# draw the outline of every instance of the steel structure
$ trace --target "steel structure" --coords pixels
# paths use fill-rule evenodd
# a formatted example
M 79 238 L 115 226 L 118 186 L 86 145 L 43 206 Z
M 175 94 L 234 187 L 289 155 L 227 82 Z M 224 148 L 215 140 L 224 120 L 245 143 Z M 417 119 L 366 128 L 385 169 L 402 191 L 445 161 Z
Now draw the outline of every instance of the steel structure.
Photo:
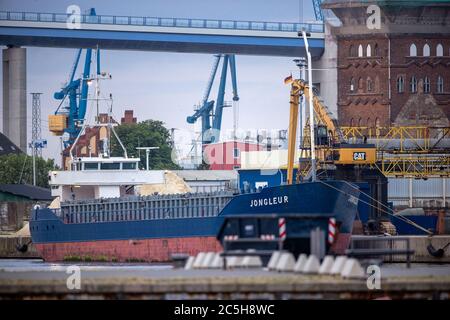
M 312 0 L 313 7 L 316 20 L 318 21 L 322 21 L 324 20 L 323 13 L 321 7 L 322 0 Z
M 343 135 L 346 140 L 359 139 L 366 139 L 368 142 L 376 144 L 377 150 L 384 151 L 388 151 L 394 153 L 410 153 L 410 152 L 427 154 L 430 153 L 449 153 L 448 139 L 450 138 L 450 127 L 405 126 L 385 127 L 353 127 L 347 126 L 341 128 Z
M 32 145 L 35 146 L 35 142 L 37 142 L 41 140 L 42 129 L 41 128 L 41 104 L 40 97 L 42 93 L 33 92 L 32 94 L 31 92 L 32 98 Z M 33 152 L 33 155 L 36 156 L 42 157 L 42 148 L 38 148 L 34 147 L 32 148 Z
M 417 154 L 399 154 L 395 155 L 383 153 L 379 153 L 375 166 L 386 176 L 391 177 L 409 177 L 426 179 L 430 177 L 450 177 L 450 154 L 445 154 L 440 155 L 432 154 L 425 154 L 421 155 Z
M 239 99 L 237 88 L 236 71 L 235 56 L 231 54 L 227 54 L 223 55 L 215 55 L 213 65 L 207 85 L 202 99 L 200 104 L 196 109 L 195 113 L 191 116 L 187 117 L 187 122 L 193 124 L 201 117 L 201 125 L 202 145 L 203 145 L 219 141 L 222 121 L 223 111 L 224 108 L 229 106 L 224 99 L 228 69 L 228 65 L 230 66 L 230 70 L 233 90 L 233 101 L 237 102 Z M 223 58 L 223 63 L 221 72 L 218 92 L 216 101 L 212 100 L 208 101 L 221 58 Z
M 377 160 L 376 167 L 387 176 L 394 177 L 403 177 L 426 178 L 434 176 L 439 177 L 450 177 L 450 127 L 402 126 L 397 126 L 395 127 L 340 127 L 346 140 L 361 140 L 375 144 L 377 151 Z

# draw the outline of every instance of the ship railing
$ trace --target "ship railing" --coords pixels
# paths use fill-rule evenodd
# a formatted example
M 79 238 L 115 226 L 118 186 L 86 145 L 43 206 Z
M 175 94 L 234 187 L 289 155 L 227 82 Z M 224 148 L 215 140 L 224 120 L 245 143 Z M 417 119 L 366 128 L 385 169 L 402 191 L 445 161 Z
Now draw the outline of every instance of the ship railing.
M 57 217 L 61 219 L 62 217 L 62 212 L 60 208 L 49 208 L 54 214 Z
M 129 195 L 121 197 L 113 198 L 88 199 L 72 200 L 68 200 L 64 201 L 61 205 L 65 207 L 72 205 L 102 205 L 123 203 L 138 202 L 143 203 L 147 201 L 154 202 L 152 201 L 167 200 L 191 200 L 207 198 L 227 198 L 231 199 L 235 195 L 236 191 L 234 190 L 211 190 L 207 191 L 203 190 L 202 192 L 197 191 L 197 192 L 181 194 L 156 194 L 141 196 L 133 195 Z
M 346 254 L 352 257 L 363 258 L 372 258 L 381 257 L 384 261 L 395 262 L 396 259 L 400 260 L 398 256 L 406 256 L 406 260 L 407 268 L 410 268 L 411 264 L 411 256 L 415 254 L 415 250 L 411 249 L 410 237 L 402 236 L 381 236 L 377 235 L 373 236 L 358 236 L 354 235 L 351 237 L 350 248 L 346 252 Z M 403 245 L 395 244 L 398 242 L 403 242 Z
M 81 212 L 77 211 L 73 211 L 73 212 L 66 210 L 59 211 L 60 218 L 64 220 L 65 223 L 92 223 L 128 221 L 153 220 L 164 219 L 194 218 L 213 217 L 218 215 L 223 206 L 219 205 L 198 205 L 194 206 L 180 206 L 157 208 L 144 207 L 135 209 L 127 209 L 108 211 L 104 210 L 96 211 L 85 211 Z
M 202 29 L 217 29 L 240 30 L 291 32 L 296 32 L 304 30 L 309 32 L 324 33 L 324 26 L 322 22 L 304 23 L 280 22 L 247 21 L 229 20 L 206 19 L 162 17 L 130 16 L 102 15 L 75 14 L 59 13 L 30 12 L 0 11 L 0 20 L 32 22 L 59 23 L 66 23 L 72 21 L 79 21 L 81 25 L 108 25 L 162 27 Z

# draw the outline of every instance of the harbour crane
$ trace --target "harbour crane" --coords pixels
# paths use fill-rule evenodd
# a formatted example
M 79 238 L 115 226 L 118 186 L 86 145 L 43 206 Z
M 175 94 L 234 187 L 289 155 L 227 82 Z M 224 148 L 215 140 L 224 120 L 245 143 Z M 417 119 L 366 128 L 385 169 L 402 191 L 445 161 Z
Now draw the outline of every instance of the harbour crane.
M 321 7 L 322 0 L 312 0 L 313 7 L 316 20 L 319 21 L 323 21 L 323 13 Z
M 230 106 L 224 102 L 226 83 L 229 64 L 230 68 L 233 92 L 233 102 L 239 101 L 239 98 L 237 89 L 236 72 L 235 55 L 231 54 L 219 55 L 215 55 L 212 70 L 203 97 L 198 107 L 192 116 L 187 117 L 187 122 L 191 124 L 195 123 L 200 117 L 201 121 L 201 125 L 202 145 L 208 144 L 219 141 L 222 122 L 223 109 Z M 220 61 L 223 57 L 223 61 L 218 92 L 216 101 L 209 99 L 210 94 L 218 68 Z
M 78 67 L 83 49 L 78 49 L 73 66 L 72 66 L 68 81 L 60 91 L 54 93 L 54 98 L 61 101 L 53 115 L 49 115 L 49 129 L 53 134 L 58 136 L 67 135 L 67 139 L 63 140 L 65 149 L 73 143 L 80 132 L 84 122 L 87 108 L 88 92 L 89 88 L 88 84 L 91 68 L 92 52 L 93 48 L 88 48 L 86 51 L 84 66 L 82 77 L 75 79 L 75 75 Z M 98 49 L 96 54 L 97 66 L 97 74 L 100 74 L 100 52 Z M 96 15 L 95 9 L 91 7 L 89 15 L 94 16 Z M 68 106 L 62 106 L 67 97 L 69 101 Z

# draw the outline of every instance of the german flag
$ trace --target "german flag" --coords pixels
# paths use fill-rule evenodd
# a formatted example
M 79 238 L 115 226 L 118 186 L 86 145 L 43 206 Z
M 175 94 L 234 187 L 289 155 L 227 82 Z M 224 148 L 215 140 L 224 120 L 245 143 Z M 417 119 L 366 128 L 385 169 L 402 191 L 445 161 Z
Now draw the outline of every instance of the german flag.
M 292 83 L 293 81 L 293 77 L 291 73 L 290 76 L 289 76 L 284 79 L 284 83 L 287 84 Z

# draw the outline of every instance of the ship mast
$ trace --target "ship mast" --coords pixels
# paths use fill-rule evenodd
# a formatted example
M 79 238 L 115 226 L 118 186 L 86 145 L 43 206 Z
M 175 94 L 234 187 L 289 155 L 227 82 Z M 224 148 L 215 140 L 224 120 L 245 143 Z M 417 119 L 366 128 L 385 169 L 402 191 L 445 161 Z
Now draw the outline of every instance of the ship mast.
M 111 94 L 107 97 L 102 96 L 100 88 L 100 81 L 109 79 L 113 79 L 111 75 L 105 72 L 101 72 L 99 62 L 100 60 L 98 47 L 96 51 L 97 59 L 97 69 L 95 74 L 86 79 L 89 85 L 95 84 L 94 97 L 87 99 L 94 101 L 96 112 L 94 119 L 94 123 L 92 126 L 88 124 L 88 119 L 84 119 L 83 126 L 70 149 L 70 154 L 72 165 L 74 161 L 73 151 L 79 139 L 85 132 L 87 127 L 106 127 L 107 131 L 106 139 L 104 140 L 103 151 L 103 157 L 108 159 L 111 155 L 111 132 L 113 133 L 120 145 L 123 151 L 124 157 L 128 158 L 127 152 L 122 142 L 114 129 L 114 125 L 112 122 L 112 117 L 113 99 Z M 106 101 L 107 107 L 107 119 L 106 123 L 101 123 L 100 116 L 100 101 Z

